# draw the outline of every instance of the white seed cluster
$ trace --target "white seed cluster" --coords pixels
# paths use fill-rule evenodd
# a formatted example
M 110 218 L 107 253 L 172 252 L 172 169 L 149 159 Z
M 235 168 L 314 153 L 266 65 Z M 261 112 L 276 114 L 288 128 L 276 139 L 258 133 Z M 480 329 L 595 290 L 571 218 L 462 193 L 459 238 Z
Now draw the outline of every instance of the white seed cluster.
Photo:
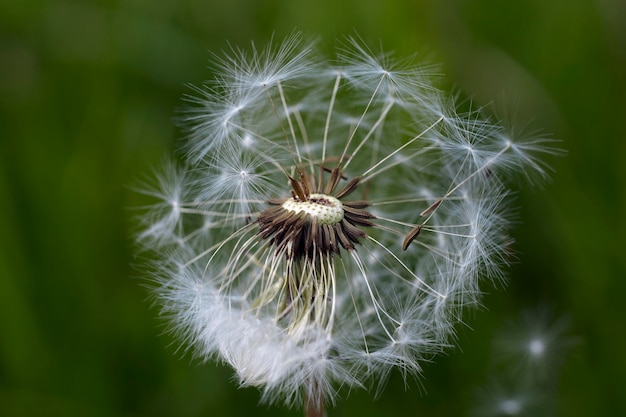
M 292 198 L 289 199 L 281 206 L 286 210 L 296 213 L 305 212 L 311 217 L 317 218 L 319 224 L 335 225 L 344 219 L 344 211 L 341 202 L 334 197 L 323 194 L 311 194 L 308 201 L 297 201 Z
M 263 400 L 316 409 L 322 416 L 324 401 L 333 403 L 338 394 L 356 387 L 381 388 L 394 367 L 404 376 L 422 374 L 422 364 L 451 345 L 464 306 L 477 306 L 484 291 L 481 279 L 500 280 L 511 256 L 507 180 L 515 172 L 531 178 L 548 174 L 540 154 L 559 152 L 540 136 L 512 137 L 512 131 L 466 101 L 459 103 L 435 87 L 428 67 L 411 66 L 411 60 L 394 61 L 389 53 L 376 53 L 358 39 L 348 39 L 331 59 L 294 34 L 283 42 L 247 52 L 234 47 L 229 56 L 214 59 L 216 77 L 198 89 L 185 116 L 188 134 L 181 163 L 168 163 L 143 192 L 159 199 L 140 219 L 139 243 L 150 252 L 147 270 L 165 315 L 171 319 L 174 331 L 203 359 L 215 359 L 232 365 L 242 386 L 259 386 L 263 391 Z M 550 351 L 549 345 L 524 341 L 524 354 L 536 360 Z M 504 414 L 516 413 L 514 406 L 507 406 Z

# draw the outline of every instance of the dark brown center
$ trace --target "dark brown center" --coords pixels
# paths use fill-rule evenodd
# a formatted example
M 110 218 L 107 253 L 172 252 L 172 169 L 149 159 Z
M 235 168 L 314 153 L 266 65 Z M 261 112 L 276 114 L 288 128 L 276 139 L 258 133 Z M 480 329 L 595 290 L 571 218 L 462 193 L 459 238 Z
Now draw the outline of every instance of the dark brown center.
M 340 247 L 350 252 L 366 234 L 361 228 L 374 226 L 371 220 L 376 217 L 364 209 L 369 205 L 365 200 L 353 201 L 340 201 L 358 187 L 360 178 L 356 177 L 348 182 L 344 187 L 335 192 L 344 173 L 337 168 L 330 171 L 330 176 L 324 188 L 322 181 L 323 176 L 321 167 L 317 186 L 312 176 L 299 169 L 299 180 L 289 177 L 292 187 L 292 198 L 274 199 L 267 201 L 271 206 L 260 213 L 256 220 L 259 225 L 259 236 L 263 239 L 267 239 L 279 252 L 289 259 L 306 259 L 313 260 L 333 254 L 340 254 Z

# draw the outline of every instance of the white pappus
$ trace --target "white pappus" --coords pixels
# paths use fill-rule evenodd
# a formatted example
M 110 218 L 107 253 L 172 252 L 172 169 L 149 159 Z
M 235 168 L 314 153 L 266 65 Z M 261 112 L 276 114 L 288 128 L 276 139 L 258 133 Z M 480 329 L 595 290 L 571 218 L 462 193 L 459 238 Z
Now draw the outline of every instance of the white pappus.
M 159 176 L 157 187 L 146 192 L 163 200 L 142 217 L 141 245 L 155 254 L 151 269 L 159 302 L 177 332 L 199 357 L 221 360 L 233 366 L 241 384 L 261 387 L 264 400 L 302 406 L 321 415 L 327 402 L 333 403 L 340 387 L 379 386 L 394 368 L 409 376 L 420 373 L 421 362 L 449 346 L 464 307 L 480 302 L 480 279 L 500 279 L 509 255 L 506 175 L 546 173 L 539 154 L 553 152 L 548 140 L 510 137 L 504 127 L 477 110 L 460 111 L 454 101 L 434 86 L 430 67 L 414 67 L 411 61 L 394 62 L 390 55 L 374 53 L 359 40 L 350 39 L 332 60 L 324 57 L 296 34 L 281 43 L 248 52 L 237 49 L 216 61 L 216 78 L 196 90 L 183 124 L 189 129 L 181 164 L 170 164 Z

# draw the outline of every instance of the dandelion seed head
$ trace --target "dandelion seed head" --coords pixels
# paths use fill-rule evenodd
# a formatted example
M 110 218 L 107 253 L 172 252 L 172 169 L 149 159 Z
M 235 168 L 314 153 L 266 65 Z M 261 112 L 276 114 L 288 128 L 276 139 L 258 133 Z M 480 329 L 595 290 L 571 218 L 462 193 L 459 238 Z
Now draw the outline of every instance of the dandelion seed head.
M 515 399 L 506 399 L 501 401 L 498 407 L 504 415 L 511 416 L 518 415 L 522 410 L 522 404 L 520 404 L 519 400 Z
M 537 357 L 542 355 L 545 351 L 545 346 L 544 342 L 540 339 L 535 339 L 531 340 L 528 346 L 528 351 L 529 349 L 530 354 Z
M 303 401 L 334 402 L 341 387 L 381 387 L 392 370 L 397 369 L 406 377 L 420 374 L 421 363 L 449 346 L 465 306 L 479 304 L 482 279 L 500 279 L 507 261 L 508 187 L 500 172 L 529 174 L 542 169 L 542 139 L 504 140 L 504 128 L 484 115 L 484 109 L 460 112 L 455 102 L 434 86 L 435 69 L 373 51 L 358 39 L 349 39 L 334 60 L 321 56 L 297 34 L 263 49 L 253 46 L 250 52 L 234 48 L 223 57 L 215 57 L 216 78 L 195 91 L 183 121 L 188 133 L 181 168 L 166 167 L 146 193 L 160 201 L 143 217 L 139 240 L 156 254 L 152 267 L 157 296 L 176 333 L 199 358 L 220 360 L 232 366 L 241 385 L 259 386 L 264 401 L 303 405 Z
M 555 374 L 566 357 L 569 350 L 577 343 L 576 339 L 567 334 L 569 329 L 569 321 L 567 317 L 555 317 L 549 308 L 543 304 L 532 309 L 524 310 L 518 319 L 507 322 L 497 339 L 495 345 L 498 360 L 505 363 L 510 363 L 512 372 L 523 380 L 545 381 Z
M 549 399 L 545 392 L 543 392 L 535 385 L 525 386 L 519 383 L 510 381 L 507 379 L 497 379 L 493 378 L 487 385 L 477 392 L 477 403 L 471 414 L 478 417 L 487 416 L 535 416 L 546 415 L 545 402 Z

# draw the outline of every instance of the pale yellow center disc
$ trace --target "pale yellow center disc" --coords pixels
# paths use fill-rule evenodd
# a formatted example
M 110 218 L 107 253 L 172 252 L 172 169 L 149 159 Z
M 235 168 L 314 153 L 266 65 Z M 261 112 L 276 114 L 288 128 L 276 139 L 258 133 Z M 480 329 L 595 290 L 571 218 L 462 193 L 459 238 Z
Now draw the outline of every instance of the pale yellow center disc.
M 317 218 L 319 224 L 324 224 L 333 225 L 339 223 L 344 217 L 344 211 L 341 202 L 334 197 L 323 194 L 311 194 L 308 201 L 297 201 L 291 198 L 284 202 L 282 206 L 284 209 L 295 213 L 306 212 L 309 216 Z

